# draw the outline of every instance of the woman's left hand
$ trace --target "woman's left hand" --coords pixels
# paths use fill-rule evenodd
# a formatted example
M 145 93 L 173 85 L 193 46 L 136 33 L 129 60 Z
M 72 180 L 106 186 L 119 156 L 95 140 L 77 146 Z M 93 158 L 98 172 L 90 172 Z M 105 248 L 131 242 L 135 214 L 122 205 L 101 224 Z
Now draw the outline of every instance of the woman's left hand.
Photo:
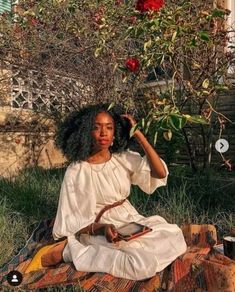
M 115 226 L 112 224 L 105 224 L 104 229 L 104 234 L 108 242 L 112 243 L 115 242 L 118 236 L 118 233 Z

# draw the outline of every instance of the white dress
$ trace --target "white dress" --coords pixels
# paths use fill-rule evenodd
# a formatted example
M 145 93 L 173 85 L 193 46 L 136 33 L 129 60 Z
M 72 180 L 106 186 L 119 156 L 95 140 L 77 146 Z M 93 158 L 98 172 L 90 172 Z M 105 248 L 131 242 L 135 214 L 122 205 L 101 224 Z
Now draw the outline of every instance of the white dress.
M 141 157 L 139 153 L 131 151 L 126 151 L 119 154 L 112 154 L 111 158 L 108 162 L 100 164 L 93 164 L 86 162 L 72 163 L 68 168 L 65 174 L 61 189 L 57 213 L 53 229 L 53 237 L 56 239 L 66 236 L 68 240 L 63 253 L 64 262 L 73 262 L 77 270 L 91 272 L 103 272 L 111 274 L 117 277 L 125 278 L 135 280 L 140 280 L 151 277 L 162 270 L 180 255 L 186 251 L 186 245 L 180 228 L 174 224 L 168 224 L 165 219 L 157 215 L 148 217 L 140 215 L 127 199 L 122 205 L 111 208 L 103 214 L 99 222 L 113 224 L 118 227 L 133 221 L 152 227 L 152 231 L 128 242 L 122 241 L 117 244 L 108 242 L 105 237 L 100 235 L 96 236 L 85 234 L 81 234 L 78 241 L 75 237 L 75 233 L 81 229 L 94 222 L 96 216 L 105 205 L 114 203 L 128 197 L 130 193 L 131 184 L 138 185 L 145 193 L 150 194 L 158 187 L 166 185 L 167 177 L 163 179 L 158 179 L 150 177 L 150 167 L 146 156 Z M 166 169 L 168 174 L 167 166 L 163 162 Z

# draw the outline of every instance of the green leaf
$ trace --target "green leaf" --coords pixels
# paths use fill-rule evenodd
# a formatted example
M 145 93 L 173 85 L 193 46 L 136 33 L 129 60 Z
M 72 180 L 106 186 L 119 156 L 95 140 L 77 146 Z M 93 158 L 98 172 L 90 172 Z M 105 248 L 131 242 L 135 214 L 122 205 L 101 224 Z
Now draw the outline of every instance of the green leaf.
M 204 125 L 209 124 L 208 120 L 205 119 L 205 118 L 200 115 L 193 115 L 195 116 L 190 116 L 192 117 L 188 120 L 193 123 L 204 124 Z
M 129 26 L 127 29 L 127 31 L 129 31 L 133 30 L 133 26 Z
M 122 82 L 125 83 L 127 81 L 128 77 L 129 76 L 124 76 L 126 77 L 122 78 Z
M 229 87 L 225 85 L 221 84 L 217 84 L 219 85 L 215 85 L 215 89 L 223 91 L 225 91 L 229 90 Z
M 118 69 L 123 72 L 127 72 L 129 70 L 124 66 L 119 66 Z
M 134 134 L 134 133 L 138 127 L 138 124 L 136 124 L 131 128 L 130 132 L 129 136 L 130 135 L 131 138 Z
M 108 111 L 112 108 L 114 107 L 115 103 L 113 101 L 109 106 L 107 110 Z
M 177 31 L 175 31 L 172 36 L 172 37 L 171 41 L 174 42 L 176 38 L 177 34 Z
M 178 123 L 179 125 L 178 119 L 174 116 L 169 116 L 167 120 L 168 121 L 168 125 L 173 129 L 177 131 L 178 129 Z
M 168 127 L 167 117 L 162 117 L 164 118 L 161 118 L 160 122 L 159 120 L 160 124 L 160 128 L 163 130 L 168 130 L 169 126 Z
M 183 116 L 186 120 L 186 122 L 189 121 L 190 122 L 192 117 L 190 116 L 192 115 L 187 114 L 183 114 Z
M 100 47 L 96 48 L 96 49 L 94 54 L 96 58 L 99 56 L 102 51 L 102 49 L 103 48 Z
M 152 21 L 147 22 L 145 26 L 148 30 L 149 29 L 154 26 L 156 26 L 156 22 L 154 20 L 150 20 Z
M 207 32 L 203 31 L 199 32 L 199 35 L 201 39 L 205 41 L 209 41 L 210 39 L 209 34 Z
M 187 121 L 187 119 L 185 117 L 178 114 L 173 114 L 168 117 L 169 124 L 174 130 L 178 131 L 183 128 Z
M 197 45 L 197 41 L 196 38 L 193 38 L 190 45 L 191 46 L 195 47 Z
M 193 62 L 192 64 L 192 68 L 195 69 L 200 69 L 201 67 L 201 65 L 196 62 Z
M 160 65 L 162 65 L 165 59 L 165 55 L 163 54 L 160 61 Z
M 113 73 L 116 71 L 119 66 L 119 64 L 117 62 L 114 66 L 113 71 Z
M 166 113 L 169 112 L 171 107 L 171 105 L 166 105 L 163 110 L 165 114 Z
M 180 129 L 181 129 L 185 126 L 187 122 L 187 118 L 185 116 L 181 116 Z
M 209 87 L 209 82 L 210 84 L 209 79 L 206 78 L 203 82 L 202 85 L 203 88 L 206 89 Z
M 145 126 L 145 119 L 143 117 L 141 120 L 141 125 L 143 129 Z
M 225 11 L 223 10 L 217 9 L 215 8 L 212 12 L 212 17 L 216 17 L 223 18 L 225 14 Z
M 154 147 L 156 145 L 158 134 L 157 130 L 154 135 L 154 142 L 153 140 Z
M 152 42 L 151 38 L 150 40 L 144 43 L 144 51 L 146 51 L 148 47 L 150 47 L 152 43 Z
M 144 133 L 147 134 L 151 123 L 152 121 L 152 119 L 151 119 L 147 121 L 146 127 Z
M 203 90 L 202 93 L 204 95 L 210 95 L 210 92 L 206 90 Z

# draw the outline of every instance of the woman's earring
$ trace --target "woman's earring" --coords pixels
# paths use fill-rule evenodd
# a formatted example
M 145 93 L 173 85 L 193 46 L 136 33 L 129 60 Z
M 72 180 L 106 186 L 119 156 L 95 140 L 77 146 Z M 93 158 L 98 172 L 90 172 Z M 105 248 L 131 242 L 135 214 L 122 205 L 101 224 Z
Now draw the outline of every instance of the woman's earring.
M 114 142 L 112 141 L 111 146 L 113 146 Z M 113 139 L 114 141 L 115 137 L 113 137 Z

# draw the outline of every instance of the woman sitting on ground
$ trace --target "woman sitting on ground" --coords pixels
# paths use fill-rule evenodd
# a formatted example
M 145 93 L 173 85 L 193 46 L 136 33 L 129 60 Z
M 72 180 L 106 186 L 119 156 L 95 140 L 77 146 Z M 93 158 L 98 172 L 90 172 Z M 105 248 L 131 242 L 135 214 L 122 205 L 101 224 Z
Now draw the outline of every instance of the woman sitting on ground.
M 89 106 L 69 115 L 59 128 L 57 138 L 57 144 L 71 162 L 65 174 L 61 189 L 57 213 L 53 229 L 53 236 L 56 241 L 64 237 L 67 239 L 50 249 L 48 253 L 42 257 L 42 266 L 50 266 L 63 262 L 72 262 L 77 270 L 89 272 L 105 272 L 117 277 L 139 280 L 151 277 L 162 270 L 178 257 L 186 251 L 186 245 L 180 228 L 174 224 L 169 224 L 161 217 L 157 215 L 148 217 L 141 216 L 127 199 L 130 193 L 131 184 L 139 186 L 145 193 L 150 194 L 157 188 L 166 185 L 168 173 L 167 167 L 139 129 L 135 131 L 134 136 L 146 154 L 143 158 L 139 153 L 128 150 L 130 128 L 137 123 L 131 115 L 123 114 L 119 107 L 114 107 L 109 110 L 106 104 Z M 150 227 L 152 231 L 129 241 L 122 240 L 117 242 L 117 228 L 133 221 Z M 105 212 L 99 213 L 105 206 L 115 204 Z

